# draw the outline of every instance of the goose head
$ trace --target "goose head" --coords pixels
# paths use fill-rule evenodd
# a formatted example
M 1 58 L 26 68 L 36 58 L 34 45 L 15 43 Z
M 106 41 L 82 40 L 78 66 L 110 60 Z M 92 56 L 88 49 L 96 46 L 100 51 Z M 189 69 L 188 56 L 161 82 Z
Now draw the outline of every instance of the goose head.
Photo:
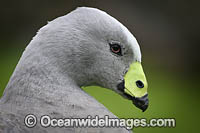
M 37 36 L 39 36 L 32 40 L 37 42 L 37 38 L 48 44 L 45 45 L 46 48 L 43 48 L 43 54 L 45 49 L 48 54 L 51 48 L 51 55 L 47 56 L 50 58 L 57 58 L 57 65 L 60 64 L 59 67 L 62 67 L 63 73 L 64 75 L 66 73 L 77 85 L 81 86 L 96 85 L 113 90 L 113 91 L 130 100 L 132 100 L 134 105 L 144 111 L 148 108 L 147 87 L 147 82 L 142 68 L 141 61 L 141 53 L 140 48 L 136 39 L 124 25 L 123 25 L 117 20 L 103 11 L 95 8 L 80 7 L 67 15 L 56 19 L 50 22 L 40 30 Z M 49 46 L 53 44 L 50 48 Z

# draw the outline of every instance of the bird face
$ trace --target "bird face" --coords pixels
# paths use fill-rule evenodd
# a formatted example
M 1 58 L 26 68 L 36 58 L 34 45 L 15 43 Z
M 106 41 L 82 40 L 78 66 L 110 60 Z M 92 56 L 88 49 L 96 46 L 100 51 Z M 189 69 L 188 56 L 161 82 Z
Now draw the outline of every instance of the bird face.
M 87 16 L 77 18 L 82 20 L 77 22 L 85 22 L 78 25 L 84 25 L 79 28 L 85 28 L 83 34 L 88 38 L 81 42 L 85 42 L 85 47 L 81 50 L 86 50 L 80 53 L 84 53 L 81 57 L 88 61 L 89 59 L 90 64 L 87 68 L 86 72 L 89 78 L 95 84 L 103 87 L 108 88 L 116 92 L 125 98 L 132 100 L 134 105 L 144 111 L 148 108 L 147 87 L 147 82 L 142 68 L 141 61 L 141 55 L 140 48 L 137 41 L 133 35 L 129 31 L 127 28 L 114 18 L 102 11 L 95 9 L 86 9 L 82 8 L 81 10 L 86 12 Z
M 92 68 L 97 68 L 99 69 L 95 69 L 94 78 L 96 83 L 101 86 L 107 88 L 108 88 L 116 92 L 122 96 L 127 99 L 132 100 L 133 104 L 144 112 L 147 109 L 148 105 L 147 83 L 145 75 L 140 61 L 136 59 L 136 56 L 133 49 L 130 44 L 126 44 L 121 41 L 121 43 L 118 39 L 117 41 L 113 41 L 107 42 L 107 45 L 104 44 L 103 46 L 108 46 L 104 48 L 106 49 L 102 49 L 94 53 L 96 53 L 97 54 L 92 56 L 99 62 L 93 63 L 94 67 Z

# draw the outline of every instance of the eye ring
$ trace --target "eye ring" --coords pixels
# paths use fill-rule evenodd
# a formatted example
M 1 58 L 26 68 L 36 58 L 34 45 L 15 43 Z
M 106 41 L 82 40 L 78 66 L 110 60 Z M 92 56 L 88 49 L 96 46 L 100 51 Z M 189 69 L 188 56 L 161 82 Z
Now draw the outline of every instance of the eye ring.
M 110 49 L 112 53 L 113 51 L 113 53 L 118 55 L 122 55 L 121 48 L 121 46 L 117 43 L 110 43 Z

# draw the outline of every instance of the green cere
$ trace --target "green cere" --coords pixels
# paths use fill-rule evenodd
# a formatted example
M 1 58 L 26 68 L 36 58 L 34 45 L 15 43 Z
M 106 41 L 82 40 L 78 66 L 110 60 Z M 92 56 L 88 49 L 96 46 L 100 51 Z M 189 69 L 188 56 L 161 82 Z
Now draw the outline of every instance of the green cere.
M 140 62 L 133 62 L 130 66 L 130 67 L 124 78 L 125 80 L 125 93 L 126 93 L 134 97 L 141 97 L 145 95 L 146 93 L 147 95 L 147 87 L 148 87 L 145 75 L 143 71 L 143 70 L 142 66 Z M 139 83 L 142 83 L 142 87 L 140 87 L 136 82 L 138 81 L 142 81 Z

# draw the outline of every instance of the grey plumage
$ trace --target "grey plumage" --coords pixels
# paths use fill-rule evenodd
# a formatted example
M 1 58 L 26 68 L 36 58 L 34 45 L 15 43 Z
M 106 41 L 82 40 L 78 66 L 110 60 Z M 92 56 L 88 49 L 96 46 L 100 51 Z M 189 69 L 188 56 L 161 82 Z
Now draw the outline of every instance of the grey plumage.
M 57 18 L 41 28 L 25 50 L 5 90 L 0 102 L 0 131 L 9 132 L 106 132 L 110 133 L 123 132 L 129 132 L 128 130 L 121 128 L 43 128 L 39 126 L 32 128 L 25 127 L 23 122 L 26 115 L 31 113 L 37 115 L 38 118 L 45 114 L 58 118 L 81 117 L 93 116 L 98 115 L 102 117 L 108 115 L 113 118 L 117 118 L 101 104 L 97 102 L 94 98 L 85 93 L 80 87 L 90 85 L 98 85 L 112 90 L 122 95 L 116 88 L 117 84 L 120 83 L 131 62 L 135 60 L 141 61 L 141 55 L 139 46 L 136 40 L 126 28 L 114 18 L 104 12 L 94 8 L 81 7 L 64 16 Z M 119 57 L 110 52 L 109 45 L 110 41 L 118 41 L 124 49 L 125 54 L 121 57 Z

